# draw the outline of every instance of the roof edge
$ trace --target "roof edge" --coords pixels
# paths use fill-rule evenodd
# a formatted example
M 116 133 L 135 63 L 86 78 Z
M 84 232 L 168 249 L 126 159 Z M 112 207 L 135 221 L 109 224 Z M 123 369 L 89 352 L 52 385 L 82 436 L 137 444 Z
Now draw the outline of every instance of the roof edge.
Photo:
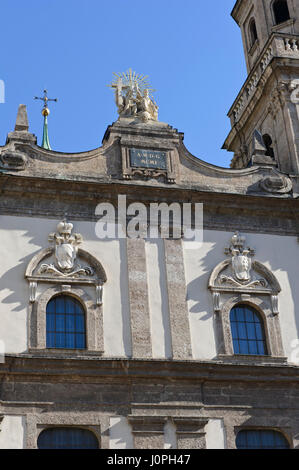
M 237 0 L 234 6 L 232 12 L 231 10 L 231 15 L 232 17 L 239 26 L 240 26 L 240 25 L 237 18 L 239 10 L 240 10 L 241 4 L 243 0 Z

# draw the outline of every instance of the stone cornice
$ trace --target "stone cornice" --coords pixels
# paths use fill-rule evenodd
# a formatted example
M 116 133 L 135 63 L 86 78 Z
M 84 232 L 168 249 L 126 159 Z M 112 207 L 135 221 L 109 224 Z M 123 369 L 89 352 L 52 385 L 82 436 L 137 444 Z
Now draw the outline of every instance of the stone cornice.
M 197 361 L 193 360 L 185 361 L 123 359 L 119 358 L 111 359 L 94 359 L 90 358 L 82 359 L 67 359 L 44 357 L 34 357 L 25 354 L 13 355 L 6 354 L 4 363 L 0 365 L 0 375 L 1 381 L 9 377 L 15 381 L 30 380 L 35 381 L 39 380 L 53 382 L 70 382 L 75 381 L 96 383 L 105 380 L 108 384 L 112 381 L 128 381 L 134 383 L 135 379 L 152 382 L 153 379 L 158 379 L 166 383 L 175 380 L 180 380 L 194 382 L 215 382 L 219 381 L 238 382 L 278 383 L 299 383 L 299 367 L 294 365 L 266 364 L 250 361 L 250 357 L 246 360 L 229 364 L 222 361 Z
M 270 66 L 272 62 L 278 59 L 295 59 L 294 63 L 295 67 L 299 57 L 299 49 L 293 49 L 293 45 L 292 41 L 299 41 L 299 36 L 290 34 L 280 33 L 272 33 L 264 47 L 259 59 L 251 71 L 243 85 L 233 104 L 228 112 L 228 115 L 232 122 L 233 128 L 231 132 L 224 143 L 223 148 L 228 149 L 229 147 L 229 143 L 232 139 L 231 134 L 235 132 L 235 127 L 237 123 L 240 125 L 240 119 L 244 121 L 243 114 L 246 113 L 246 118 L 252 110 L 252 102 L 256 102 L 260 98 L 268 80 L 272 73 Z
M 214 185 L 213 187 L 209 184 L 205 185 L 200 182 L 193 181 L 189 183 L 183 182 L 179 184 L 154 183 L 148 182 L 146 184 L 141 180 L 128 181 L 115 178 L 113 180 L 108 176 L 94 177 L 75 176 L 59 178 L 55 176 L 46 176 L 43 174 L 28 175 L 18 174 L 11 172 L 0 173 L 0 185 L 1 195 L 9 194 L 17 196 L 20 191 L 29 198 L 35 193 L 45 197 L 56 194 L 66 197 L 71 197 L 74 191 L 76 192 L 76 198 L 82 196 L 83 199 L 100 195 L 102 190 L 107 190 L 114 193 L 124 191 L 125 193 L 138 192 L 147 193 L 150 200 L 151 198 L 150 193 L 155 198 L 158 192 L 168 199 L 172 199 L 172 195 L 177 192 L 182 192 L 190 191 L 195 194 L 200 193 L 225 194 L 229 195 L 252 196 L 260 197 L 264 198 L 275 197 L 274 194 L 265 193 L 258 190 L 249 192 L 246 183 L 246 176 L 252 185 L 253 180 L 251 176 L 256 175 L 256 182 L 259 182 L 264 176 L 264 171 L 272 173 L 272 169 L 262 165 L 238 170 L 221 168 L 204 162 L 199 161 L 199 164 L 203 163 L 202 167 L 206 169 L 211 174 L 205 174 L 206 177 L 219 178 L 227 177 L 227 182 L 218 188 L 213 180 Z M 235 179 L 239 180 L 244 177 L 244 184 L 242 189 L 229 184 Z M 187 154 L 186 155 L 192 163 L 197 158 Z M 291 175 L 295 184 L 298 177 L 295 175 Z M 292 195 L 286 194 L 285 198 L 292 199 Z M 284 175 L 284 173 L 279 172 L 279 174 Z
M 232 18 L 235 20 L 238 25 L 240 25 L 240 21 L 239 20 L 240 14 L 244 1 L 245 0 L 237 0 L 235 4 L 231 13 Z
M 156 138 L 168 140 L 172 141 L 177 142 L 184 139 L 184 134 L 168 124 L 162 122 L 158 122 L 145 124 L 140 123 L 136 125 L 137 124 L 131 123 L 132 119 L 122 118 L 112 124 L 113 125 L 108 126 L 104 135 L 102 142 L 104 145 L 111 141 L 115 140 L 115 137 L 130 136 L 138 136 L 142 135 L 144 139 L 148 138 L 152 139 Z
M 66 204 L 68 208 L 68 216 L 75 220 L 98 221 L 94 211 L 98 202 L 109 201 L 117 206 L 119 194 L 127 195 L 127 204 L 138 201 L 146 204 L 157 201 L 157 195 L 160 202 L 204 203 L 204 228 L 219 230 L 235 230 L 237 225 L 239 230 L 246 232 L 270 233 L 297 236 L 299 232 L 299 222 L 294 215 L 298 212 L 299 200 L 291 197 L 274 197 L 270 195 L 244 194 L 236 193 L 217 192 L 212 188 L 202 189 L 191 185 L 155 187 L 142 184 L 115 181 L 89 182 L 76 181 L 50 180 L 39 178 L 20 177 L 15 175 L 1 175 L 0 180 L 0 189 L 2 193 L 0 200 L 0 213 L 15 216 L 58 218 L 64 217 Z

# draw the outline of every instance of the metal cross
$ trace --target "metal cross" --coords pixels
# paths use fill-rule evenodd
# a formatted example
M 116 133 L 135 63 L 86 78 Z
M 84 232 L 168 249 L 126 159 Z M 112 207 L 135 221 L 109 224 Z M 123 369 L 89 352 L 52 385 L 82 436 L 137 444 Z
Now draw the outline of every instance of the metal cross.
M 34 97 L 34 99 L 40 100 L 44 101 L 44 108 L 47 108 L 47 104 L 50 100 L 51 101 L 57 102 L 59 100 L 57 99 L 52 99 L 48 98 L 47 93 L 48 93 L 47 90 L 44 90 L 44 97 L 40 98 L 42 97 Z

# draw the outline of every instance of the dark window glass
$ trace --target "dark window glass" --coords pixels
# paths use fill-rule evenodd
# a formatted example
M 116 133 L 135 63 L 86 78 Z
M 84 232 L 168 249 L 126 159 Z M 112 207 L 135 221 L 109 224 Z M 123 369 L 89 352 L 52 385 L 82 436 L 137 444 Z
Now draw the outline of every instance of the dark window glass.
M 273 5 L 273 7 L 276 25 L 284 22 L 290 19 L 289 9 L 288 8 L 288 4 L 286 0 L 276 0 Z
M 253 18 L 250 22 L 249 27 L 250 41 L 250 45 L 253 46 L 258 39 L 257 31 L 256 26 L 255 20 Z
M 47 306 L 46 313 L 46 348 L 53 348 L 82 349 L 86 348 L 85 331 L 85 316 L 84 311 L 80 302 L 73 298 L 68 296 L 57 296 L 50 300 Z
M 264 135 L 263 136 L 263 140 L 267 150 L 265 154 L 266 156 L 270 156 L 273 159 L 275 159 L 274 155 L 273 144 L 271 137 L 267 134 L 266 134 Z
M 235 355 L 236 354 L 255 355 L 267 355 L 267 349 L 265 335 L 262 321 L 260 315 L 252 307 L 245 305 L 237 305 L 231 310 L 230 317 L 231 330 Z
M 239 432 L 236 439 L 236 443 L 237 449 L 288 449 L 289 445 L 286 439 L 280 432 L 269 430 L 245 430 Z
M 70 428 L 51 428 L 44 431 L 39 435 L 38 442 L 38 448 L 41 449 L 99 449 L 98 441 L 96 437 L 91 431 L 82 429 Z

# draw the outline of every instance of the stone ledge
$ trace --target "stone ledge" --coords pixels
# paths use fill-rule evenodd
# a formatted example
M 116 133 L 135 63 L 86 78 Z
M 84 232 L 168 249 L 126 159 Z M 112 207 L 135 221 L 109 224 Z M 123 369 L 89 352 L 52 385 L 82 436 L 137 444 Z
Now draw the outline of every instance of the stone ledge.
M 273 364 L 284 365 L 288 365 L 287 357 L 279 357 L 259 355 L 244 355 L 240 354 L 236 355 L 231 355 L 219 354 L 218 357 L 219 360 L 224 362 L 224 363 L 244 365 L 269 365 Z
M 230 363 L 222 361 L 207 361 L 183 360 L 177 361 L 145 359 L 106 358 L 86 357 L 82 359 L 77 358 L 38 357 L 28 354 L 11 355 L 7 354 L 5 358 L 5 363 L 0 365 L 0 376 L 10 376 L 11 381 L 13 376 L 19 380 L 25 377 L 34 381 L 38 378 L 43 380 L 54 381 L 71 382 L 76 377 L 80 376 L 82 383 L 90 378 L 95 381 L 112 380 L 131 381 L 135 379 L 140 380 L 151 381 L 155 378 L 168 383 L 174 380 L 186 380 L 197 383 L 222 381 L 265 382 L 273 382 L 290 383 L 299 382 L 299 366 L 282 363 Z
M 84 360 L 88 358 L 91 358 L 95 360 L 101 360 L 104 353 L 104 351 L 97 351 L 76 349 L 54 348 L 36 349 L 38 348 L 29 348 L 30 357 L 39 357 L 53 359 L 64 359 L 69 360 L 76 359 L 80 359 Z

